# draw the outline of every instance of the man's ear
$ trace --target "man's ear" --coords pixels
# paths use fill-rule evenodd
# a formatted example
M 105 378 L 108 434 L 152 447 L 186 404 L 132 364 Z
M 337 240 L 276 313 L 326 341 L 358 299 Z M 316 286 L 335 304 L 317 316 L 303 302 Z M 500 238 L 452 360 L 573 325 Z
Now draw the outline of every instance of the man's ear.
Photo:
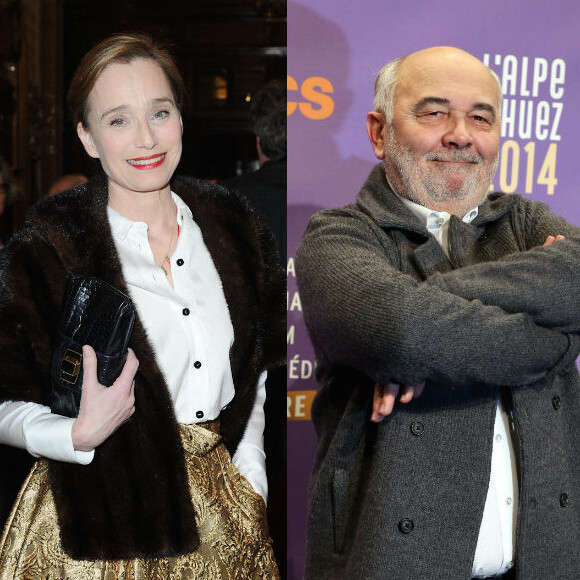
M 77 123 L 77 132 L 78 136 L 84 147 L 88 155 L 94 158 L 99 158 L 99 155 L 91 134 L 89 130 L 85 128 L 82 122 Z
M 385 156 L 385 148 L 384 137 L 385 119 L 384 114 L 374 111 L 367 113 L 366 127 L 368 135 L 376 157 L 381 160 L 383 160 Z

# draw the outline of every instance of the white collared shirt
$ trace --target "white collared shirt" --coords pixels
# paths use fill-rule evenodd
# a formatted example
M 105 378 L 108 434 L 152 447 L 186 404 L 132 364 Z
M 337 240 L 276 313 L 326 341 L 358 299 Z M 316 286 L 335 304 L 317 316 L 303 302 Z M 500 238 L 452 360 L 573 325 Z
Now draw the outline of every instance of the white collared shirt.
M 498 398 L 496 406 L 491 463 L 490 480 L 472 568 L 472 577 L 479 578 L 503 574 L 512 567 L 515 553 L 515 538 L 518 498 L 517 468 L 507 412 L 502 401 Z M 448 238 L 450 214 L 431 210 L 398 195 L 396 196 L 417 216 L 441 245 L 448 255 Z M 470 223 L 479 214 L 476 206 L 463 217 L 463 222 Z
M 234 389 L 229 358 L 229 352 L 234 339 L 233 329 L 221 282 L 198 226 L 195 222 L 189 209 L 178 196 L 172 194 L 177 207 L 177 219 L 180 229 L 176 247 L 171 258 L 172 288 L 161 268 L 155 264 L 147 235 L 147 223 L 130 221 L 109 207 L 108 217 L 128 289 L 154 350 L 157 362 L 166 380 L 178 422 L 188 424 L 216 419 L 222 410 L 234 397 Z M 0 442 L 27 449 L 32 455 L 85 464 L 92 462 L 94 452 L 77 452 L 72 445 L 71 431 L 74 420 L 51 414 L 49 408 L 35 403 L 9 402 L 0 405 Z M 267 498 L 267 484 L 263 446 L 265 386 L 266 372 L 260 376 L 256 400 L 244 435 L 233 458 L 234 464 L 262 497 Z

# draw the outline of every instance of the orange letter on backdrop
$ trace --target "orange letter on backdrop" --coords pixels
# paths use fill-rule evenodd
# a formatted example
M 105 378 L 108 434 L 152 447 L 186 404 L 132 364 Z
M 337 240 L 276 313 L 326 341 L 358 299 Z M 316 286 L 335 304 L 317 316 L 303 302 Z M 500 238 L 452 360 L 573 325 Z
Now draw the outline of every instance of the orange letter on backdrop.
M 294 78 L 288 75 L 287 78 L 287 91 L 298 91 L 298 85 Z M 290 116 L 296 110 L 297 106 L 297 102 L 288 100 L 287 101 L 287 116 Z
M 334 93 L 333 84 L 327 79 L 323 77 L 310 77 L 305 79 L 300 88 L 301 96 L 309 102 L 299 102 L 288 97 L 287 106 L 287 116 L 291 115 L 299 108 L 300 112 L 306 117 L 313 120 L 320 120 L 325 119 L 331 116 L 334 110 L 334 100 L 325 93 Z M 292 77 L 287 74 L 287 91 L 298 91 L 299 87 L 297 81 Z M 314 108 L 313 104 L 318 105 Z
M 309 103 L 300 103 L 299 106 L 301 112 L 308 118 L 315 120 L 325 119 L 332 115 L 334 108 L 334 103 L 333 99 L 323 93 L 333 93 L 334 89 L 331 83 L 328 79 L 321 77 L 309 77 L 302 83 L 301 92 L 303 97 L 312 103 L 319 105 L 319 108 L 315 108 Z M 315 90 L 319 88 L 322 92 Z

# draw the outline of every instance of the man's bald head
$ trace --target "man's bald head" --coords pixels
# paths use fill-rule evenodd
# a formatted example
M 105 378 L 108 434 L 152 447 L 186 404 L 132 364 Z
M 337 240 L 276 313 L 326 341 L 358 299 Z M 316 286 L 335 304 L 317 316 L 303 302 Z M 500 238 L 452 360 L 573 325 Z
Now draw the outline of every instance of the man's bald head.
M 446 64 L 453 64 L 472 70 L 486 70 L 495 86 L 498 99 L 498 111 L 501 110 L 502 89 L 500 81 L 496 73 L 487 67 L 478 59 L 469 53 L 459 48 L 444 46 L 426 48 L 393 60 L 382 67 L 375 79 L 374 92 L 374 110 L 383 113 L 388 124 L 392 122 L 394 111 L 394 105 L 398 86 L 415 71 L 431 66 L 437 68 Z

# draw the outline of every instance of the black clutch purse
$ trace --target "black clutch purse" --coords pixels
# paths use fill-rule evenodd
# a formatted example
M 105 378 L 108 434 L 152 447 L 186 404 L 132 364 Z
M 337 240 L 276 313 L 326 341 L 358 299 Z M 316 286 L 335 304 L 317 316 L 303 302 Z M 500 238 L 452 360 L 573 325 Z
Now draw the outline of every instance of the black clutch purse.
M 51 362 L 52 394 L 50 404 L 52 412 L 70 417 L 76 417 L 79 411 L 83 377 L 82 358 L 82 346 L 87 344 L 93 347 L 97 355 L 98 365 L 97 375 L 100 383 L 105 386 L 111 386 L 119 375 L 126 360 L 128 345 L 135 319 L 135 308 L 129 297 L 99 278 L 69 275 L 60 315 L 58 341 Z

